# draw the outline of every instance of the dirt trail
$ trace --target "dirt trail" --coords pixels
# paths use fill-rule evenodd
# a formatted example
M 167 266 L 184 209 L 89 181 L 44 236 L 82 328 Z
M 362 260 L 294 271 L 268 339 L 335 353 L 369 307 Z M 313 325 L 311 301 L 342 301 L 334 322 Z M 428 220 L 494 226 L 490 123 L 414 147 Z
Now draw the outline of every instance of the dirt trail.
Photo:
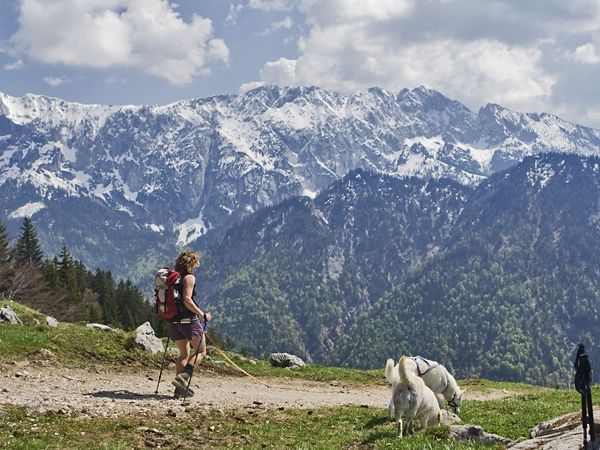
M 42 413 L 52 411 L 60 414 L 114 417 L 135 415 L 142 416 L 163 412 L 175 413 L 186 408 L 181 401 L 173 399 L 172 370 L 165 369 L 158 394 L 154 394 L 159 370 L 137 370 L 131 373 L 123 373 L 108 369 L 88 369 L 57 367 L 48 363 L 42 364 L 26 361 L 0 363 L 0 405 L 7 404 L 27 406 L 30 411 Z M 247 377 L 222 376 L 206 371 L 199 371 L 191 382 L 196 395 L 190 399 L 190 406 L 211 409 L 244 408 L 307 408 L 350 404 L 387 409 L 391 389 L 385 385 L 360 387 L 334 382 L 326 383 L 277 378 L 265 379 L 268 387 Z M 506 394 L 487 392 L 485 398 L 497 398 Z M 483 400 L 474 393 L 467 398 Z

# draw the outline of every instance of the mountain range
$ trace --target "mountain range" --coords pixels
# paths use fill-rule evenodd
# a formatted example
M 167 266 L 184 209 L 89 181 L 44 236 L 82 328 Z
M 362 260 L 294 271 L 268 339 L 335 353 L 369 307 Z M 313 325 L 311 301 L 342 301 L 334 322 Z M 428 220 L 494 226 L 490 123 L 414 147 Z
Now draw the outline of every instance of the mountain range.
M 183 245 L 201 250 L 204 259 L 198 275 L 202 303 L 214 313 L 215 329 L 240 351 L 256 354 L 287 350 L 314 362 L 365 368 L 381 367 L 388 357 L 418 353 L 444 362 L 459 377 L 481 377 L 563 385 L 570 375 L 570 351 L 577 342 L 599 342 L 594 319 L 600 310 L 600 187 L 600 131 L 569 123 L 549 114 L 519 113 L 490 103 L 477 112 L 424 86 L 392 93 L 377 88 L 346 95 L 311 87 L 268 87 L 235 95 L 181 101 L 165 106 L 119 106 L 85 105 L 34 95 L 17 98 L 0 93 L 0 210 L 10 235 L 16 236 L 23 217 L 31 217 L 46 255 L 57 255 L 65 243 L 77 260 L 133 280 L 149 292 L 152 270 L 170 262 Z M 594 370 L 600 370 L 600 350 L 589 349 Z
M 600 159 L 553 153 L 528 157 L 516 166 L 493 175 L 473 188 L 448 179 L 399 178 L 356 169 L 312 199 L 299 197 L 260 211 L 228 229 L 222 238 L 207 246 L 204 265 L 199 274 L 204 304 L 219 318 L 219 331 L 233 340 L 239 348 L 255 355 L 277 350 L 293 352 L 316 362 L 342 366 L 369 368 L 383 367 L 387 358 L 407 354 L 420 355 L 445 363 L 459 378 L 477 377 L 564 386 L 570 381 L 573 353 L 577 343 L 585 342 L 595 371 L 600 368 L 600 334 L 595 323 L 600 306 Z
M 164 106 L 120 106 L 86 105 L 35 95 L 18 98 L 0 93 L 0 207 L 9 232 L 16 234 L 22 217 L 31 215 L 47 255 L 57 254 L 65 242 L 74 256 L 92 267 L 98 266 L 138 281 L 166 257 L 211 231 L 217 234 L 260 209 L 300 195 L 312 198 L 355 168 L 393 175 L 451 179 L 473 186 L 498 171 L 511 167 L 530 155 L 549 152 L 564 152 L 585 155 L 599 154 L 600 133 L 596 130 L 572 124 L 549 114 L 522 114 L 491 103 L 475 112 L 433 90 L 421 87 L 392 94 L 376 87 L 347 96 L 313 87 L 267 87 L 258 88 L 243 94 L 180 101 Z

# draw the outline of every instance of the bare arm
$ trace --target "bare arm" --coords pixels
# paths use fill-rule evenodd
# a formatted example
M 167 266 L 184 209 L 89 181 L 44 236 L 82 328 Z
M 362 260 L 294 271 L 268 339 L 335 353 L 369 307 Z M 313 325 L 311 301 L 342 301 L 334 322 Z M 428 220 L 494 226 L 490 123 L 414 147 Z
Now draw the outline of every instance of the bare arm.
M 197 315 L 206 319 L 204 320 L 210 321 L 211 317 L 210 313 L 206 313 L 199 308 L 192 299 L 193 289 L 195 282 L 195 276 L 191 274 L 187 274 L 183 279 L 183 302 L 187 309 Z

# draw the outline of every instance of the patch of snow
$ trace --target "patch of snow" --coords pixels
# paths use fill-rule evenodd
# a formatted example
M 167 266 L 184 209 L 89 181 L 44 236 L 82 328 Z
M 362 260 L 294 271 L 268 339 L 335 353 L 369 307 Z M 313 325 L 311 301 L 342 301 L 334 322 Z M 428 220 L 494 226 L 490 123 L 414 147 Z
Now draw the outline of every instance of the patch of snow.
M 177 236 L 177 245 L 184 246 L 200 237 L 206 233 L 208 229 L 201 214 L 198 218 L 189 219 L 183 223 L 174 227 L 174 231 L 176 232 Z
M 76 154 L 75 150 L 71 148 L 66 145 L 58 143 L 55 144 L 59 147 L 59 148 L 66 161 L 73 162 L 77 161 L 76 160 Z
M 149 229 L 154 232 L 158 233 L 162 233 L 164 231 L 164 227 L 163 225 L 149 224 L 144 224 L 144 227 Z
M 11 213 L 7 216 L 12 219 L 15 219 L 33 216 L 35 213 L 46 207 L 46 206 L 43 202 L 39 201 L 40 202 L 30 202 L 22 206 Z
M 423 136 L 419 136 L 412 138 L 407 138 L 403 141 L 405 145 L 410 148 L 413 144 L 419 144 L 423 145 L 426 149 L 430 151 L 432 156 L 436 157 L 438 152 L 443 148 L 445 143 L 442 137 L 438 135 L 438 136 L 427 137 Z

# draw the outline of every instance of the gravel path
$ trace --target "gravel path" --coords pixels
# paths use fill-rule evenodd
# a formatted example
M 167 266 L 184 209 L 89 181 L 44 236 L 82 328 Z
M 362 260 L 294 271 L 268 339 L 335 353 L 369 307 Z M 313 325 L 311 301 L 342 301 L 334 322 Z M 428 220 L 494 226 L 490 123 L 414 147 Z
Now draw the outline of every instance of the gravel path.
M 82 369 L 57 367 L 24 361 L 0 364 L 0 404 L 25 405 L 31 412 L 40 413 L 51 411 L 61 414 L 112 417 L 174 411 L 185 407 L 180 400 L 173 400 L 172 371 L 165 369 L 158 393 L 155 394 L 158 371 L 138 370 L 133 373 L 124 373 L 103 369 Z M 222 376 L 200 370 L 191 382 L 196 395 L 189 400 L 190 406 L 224 409 L 236 407 L 291 408 L 308 408 L 322 406 L 350 404 L 386 408 L 389 400 L 389 388 L 385 386 L 355 387 L 345 386 L 338 382 L 324 383 L 286 379 L 272 379 L 264 380 L 268 387 L 249 378 Z
M 33 413 L 53 412 L 68 415 L 80 415 L 97 417 L 144 416 L 157 413 L 174 413 L 187 407 L 182 401 L 173 399 L 172 369 L 165 369 L 158 393 L 155 393 L 159 370 L 138 369 L 128 373 L 103 368 L 89 369 L 58 367 L 47 361 L 32 362 L 26 361 L 0 362 L 0 405 L 7 404 L 26 406 Z M 390 396 L 390 388 L 386 385 L 357 387 L 336 382 L 329 383 L 277 378 L 262 380 L 265 384 L 261 384 L 247 377 L 222 376 L 206 371 L 199 371 L 191 382 L 196 395 L 189 400 L 189 406 L 211 409 L 244 408 L 308 408 L 350 404 L 379 408 L 386 412 Z M 488 392 L 484 394 L 473 392 L 466 397 L 475 400 L 504 397 L 504 392 Z

